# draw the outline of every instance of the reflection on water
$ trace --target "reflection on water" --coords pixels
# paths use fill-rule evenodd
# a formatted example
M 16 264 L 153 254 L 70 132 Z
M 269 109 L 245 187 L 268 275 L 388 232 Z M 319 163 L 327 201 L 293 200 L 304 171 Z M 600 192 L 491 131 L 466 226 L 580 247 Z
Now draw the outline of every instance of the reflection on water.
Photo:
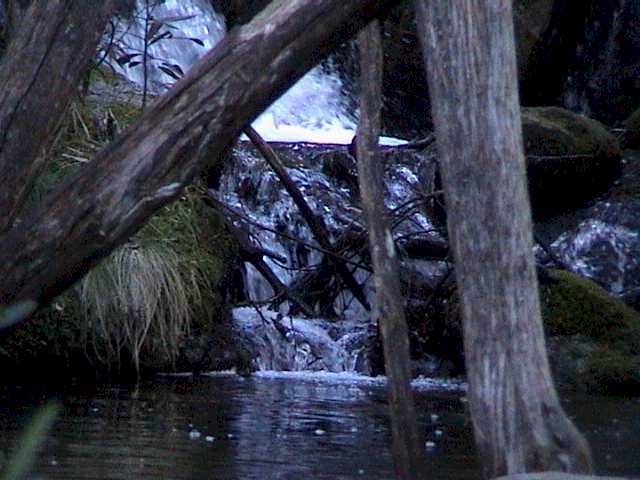
M 76 386 L 47 389 L 32 387 L 0 386 L 0 450 L 6 452 L 36 407 L 51 398 L 63 402 L 63 413 L 46 445 L 37 469 L 36 478 L 111 479 L 152 478 L 163 479 L 387 479 L 393 476 L 389 449 L 390 437 L 384 387 L 360 382 L 333 383 L 324 381 L 258 378 L 243 379 L 235 376 L 208 378 L 161 379 L 135 389 L 105 385 L 97 387 Z M 418 392 L 417 401 L 420 413 L 420 428 L 425 440 L 435 442 L 435 448 L 424 449 L 435 479 L 474 479 L 479 477 L 465 405 L 456 393 Z M 640 443 L 634 434 L 640 428 L 637 401 L 575 398 L 567 406 L 577 414 L 577 421 L 590 437 L 602 473 L 640 475 L 640 465 L 636 459 Z

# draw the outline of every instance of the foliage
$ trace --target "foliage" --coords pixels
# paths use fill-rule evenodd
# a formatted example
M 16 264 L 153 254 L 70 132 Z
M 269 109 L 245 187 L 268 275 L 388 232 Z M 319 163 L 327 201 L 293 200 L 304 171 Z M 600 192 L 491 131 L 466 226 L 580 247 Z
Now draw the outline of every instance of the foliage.
M 204 47 L 204 42 L 197 38 L 177 36 L 175 34 L 177 28 L 174 24 L 195 17 L 191 15 L 184 16 L 176 15 L 169 15 L 160 19 L 155 13 L 156 8 L 166 0 L 144 0 L 139 8 L 135 8 L 127 15 L 123 16 L 129 24 L 122 33 L 117 31 L 123 30 L 123 25 L 112 23 L 110 41 L 104 48 L 105 52 L 104 59 L 111 64 L 113 59 L 120 67 L 135 68 L 143 68 L 143 89 L 142 104 L 144 109 L 149 89 L 149 70 L 153 68 L 162 72 L 173 81 L 180 79 L 185 73 L 179 64 L 173 63 L 168 59 L 155 56 L 151 53 L 150 47 L 159 42 L 170 40 L 187 40 Z M 132 20 L 143 26 L 142 33 L 137 33 L 131 30 Z M 124 43 L 125 33 L 135 39 L 134 43 Z
M 200 209 L 197 193 L 192 192 L 160 213 L 130 242 L 117 250 L 83 279 L 77 287 L 86 322 L 84 326 L 85 337 L 100 360 L 109 366 L 118 365 L 123 353 L 128 354 L 137 371 L 140 367 L 141 352 L 153 358 L 174 360 L 178 354 L 181 341 L 189 335 L 192 322 L 195 317 L 210 317 L 219 302 L 213 290 L 224 271 L 224 259 L 207 248 L 206 218 L 198 215 L 211 214 Z

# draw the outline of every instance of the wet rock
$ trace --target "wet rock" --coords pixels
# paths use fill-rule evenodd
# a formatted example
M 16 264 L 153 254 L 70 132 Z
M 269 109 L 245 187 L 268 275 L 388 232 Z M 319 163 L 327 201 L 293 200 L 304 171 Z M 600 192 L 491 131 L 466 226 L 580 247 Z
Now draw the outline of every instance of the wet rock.
M 527 164 L 529 187 L 534 216 L 538 220 L 578 206 L 604 192 L 621 173 L 622 163 L 621 151 L 615 137 L 596 121 L 556 107 L 523 108 L 523 133 Z
M 553 251 L 574 271 L 593 280 L 613 294 L 633 298 L 633 292 L 640 290 L 640 237 L 638 233 L 640 228 L 640 199 L 627 199 L 623 201 L 607 201 L 599 202 L 584 214 L 588 216 L 574 228 L 562 234 L 552 245 Z

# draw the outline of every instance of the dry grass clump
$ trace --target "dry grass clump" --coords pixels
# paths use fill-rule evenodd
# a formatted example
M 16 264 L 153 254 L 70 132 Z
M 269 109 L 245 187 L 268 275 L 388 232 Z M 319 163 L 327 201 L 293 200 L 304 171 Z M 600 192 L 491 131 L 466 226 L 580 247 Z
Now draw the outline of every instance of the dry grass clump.
M 120 365 L 123 354 L 129 355 L 135 369 L 139 372 L 141 351 L 153 355 L 158 354 L 173 359 L 177 355 L 180 341 L 188 333 L 194 310 L 191 305 L 201 302 L 201 289 L 204 282 L 194 271 L 183 272 L 180 263 L 180 256 L 172 248 L 161 244 L 143 247 L 133 244 L 129 244 L 120 248 L 98 267 L 90 272 L 80 283 L 77 288 L 84 315 L 82 330 L 87 345 L 91 345 L 95 354 L 100 361 L 109 366 Z
M 65 303 L 74 305 L 73 310 L 81 312 L 76 321 L 81 340 L 88 355 L 110 369 L 132 366 L 138 373 L 142 364 L 168 365 L 176 359 L 181 341 L 188 335 L 194 318 L 204 318 L 218 306 L 214 288 L 224 270 L 224 253 L 216 236 L 216 225 L 211 212 L 202 204 L 198 190 L 193 188 L 180 199 L 162 210 L 128 243 L 115 251 L 88 274 L 72 291 L 65 294 Z M 70 108 L 50 153 L 52 157 L 34 192 L 32 201 L 36 201 L 85 163 L 90 161 L 95 153 L 110 140 L 98 123 L 103 116 L 110 122 L 116 133 L 134 118 L 140 110 L 135 105 L 117 104 L 103 105 L 98 109 L 90 103 L 75 103 Z

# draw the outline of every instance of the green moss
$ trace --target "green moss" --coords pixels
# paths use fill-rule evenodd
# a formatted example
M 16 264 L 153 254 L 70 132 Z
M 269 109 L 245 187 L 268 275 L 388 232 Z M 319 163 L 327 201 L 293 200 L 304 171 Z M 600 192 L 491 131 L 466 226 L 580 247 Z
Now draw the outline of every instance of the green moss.
M 84 357 L 84 348 L 81 341 L 77 321 L 79 317 L 78 302 L 68 293 L 56 299 L 49 307 L 40 312 L 32 319 L 7 330 L 0 331 L 0 364 L 5 376 L 23 376 L 30 371 L 41 372 L 50 375 L 56 372 L 64 372 L 72 366 L 75 360 Z
M 553 277 L 558 280 L 557 284 L 542 285 L 541 292 L 544 322 L 549 335 L 561 335 L 565 336 L 581 334 L 597 339 L 604 340 L 617 338 L 621 333 L 637 329 L 640 324 L 640 313 L 629 307 L 621 301 L 614 298 L 605 290 L 590 280 L 568 272 L 555 270 L 551 273 Z
M 587 359 L 584 377 L 589 389 L 596 392 L 610 394 L 625 394 L 636 395 L 640 393 L 640 357 L 627 355 L 617 351 L 603 348 L 594 355 Z
M 525 147 L 528 155 L 577 155 L 581 154 L 615 158 L 621 154 L 617 140 L 602 124 L 597 121 L 562 108 L 556 107 L 539 107 L 535 108 L 524 108 L 522 116 L 525 135 Z
M 574 364 L 581 365 L 573 374 L 579 378 L 572 379 L 572 383 L 586 386 L 590 389 L 606 393 L 636 392 L 640 393 L 640 325 L 640 313 L 618 300 L 592 281 L 565 271 L 553 271 L 552 275 L 559 283 L 541 285 L 541 299 L 543 318 L 547 336 L 558 337 L 588 338 L 593 341 L 594 351 L 586 349 L 585 358 L 575 358 L 569 362 L 563 359 L 552 357 L 552 361 L 564 366 Z M 566 355 L 569 350 L 564 349 L 562 355 Z
M 98 279 L 92 285 L 123 285 L 127 292 L 101 290 L 98 296 L 87 294 L 84 284 L 80 284 L 56 301 L 55 306 L 42 311 L 36 318 L 0 335 L 0 362 L 5 366 L 30 365 L 37 369 L 44 362 L 48 364 L 56 357 L 55 363 L 67 366 L 73 364 L 76 371 L 78 366 L 72 359 L 81 359 L 80 371 L 91 362 L 106 364 L 133 353 L 126 347 L 113 350 L 104 326 L 116 324 L 116 317 L 129 315 L 140 316 L 139 310 L 128 308 L 123 300 L 135 296 L 136 287 L 139 292 L 144 279 L 152 279 L 158 268 L 168 268 L 165 278 L 170 282 L 181 281 L 181 287 L 175 289 L 175 295 L 182 295 L 182 304 L 172 303 L 171 290 L 155 284 L 147 291 L 158 292 L 167 308 L 151 305 L 149 309 L 163 315 L 172 308 L 186 319 L 185 327 L 171 333 L 175 337 L 168 343 L 164 326 L 149 329 L 149 334 L 132 363 L 169 369 L 180 344 L 192 330 L 206 331 L 226 312 L 220 291 L 229 268 L 236 255 L 235 243 L 225 227 L 223 219 L 202 202 L 202 189 L 192 187 L 178 200 L 162 209 L 120 250 L 134 254 L 133 261 L 158 260 L 132 281 L 133 289 L 126 278 L 114 279 L 113 272 L 130 272 L 135 275 L 135 263 L 129 261 L 122 255 L 105 259 L 97 268 Z M 115 103 L 100 107 L 89 102 L 72 106 L 66 117 L 50 154 L 51 158 L 34 191 L 31 201 L 36 202 L 93 157 L 108 141 L 97 126 L 96 116 L 106 112 L 113 117 L 119 128 L 123 128 L 139 114 L 138 108 L 127 104 Z M 97 321 L 96 307 L 108 316 Z M 99 307 L 94 300 L 100 296 L 106 302 Z M 114 269 L 108 266 L 114 261 L 119 263 Z M 85 353 L 92 359 L 88 363 Z M 106 360 L 110 353 L 116 354 Z M 143 302 L 146 308 L 150 302 Z

